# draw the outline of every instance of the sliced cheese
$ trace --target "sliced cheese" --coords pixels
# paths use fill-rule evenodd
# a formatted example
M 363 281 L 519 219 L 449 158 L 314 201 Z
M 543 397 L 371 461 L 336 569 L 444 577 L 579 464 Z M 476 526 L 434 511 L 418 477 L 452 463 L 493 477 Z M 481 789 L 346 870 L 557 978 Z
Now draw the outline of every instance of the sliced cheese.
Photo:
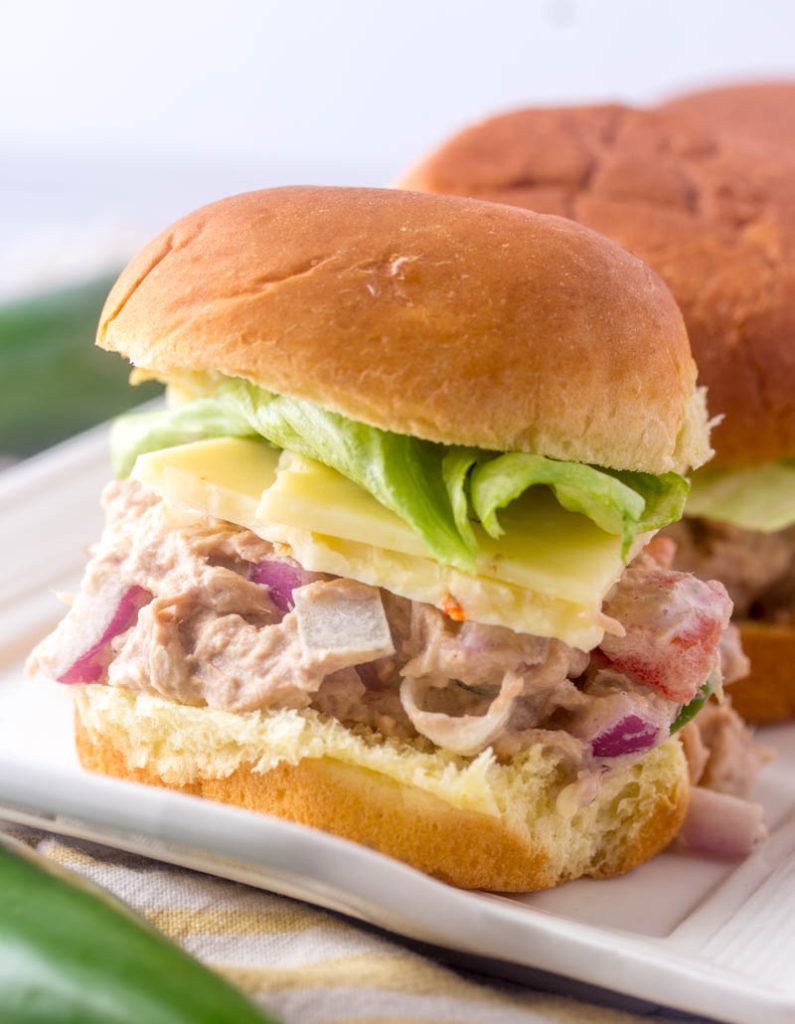
M 610 587 L 622 570 L 621 538 L 607 534 L 584 516 L 563 510 L 547 487 L 532 488 L 499 515 L 505 534 L 499 539 L 492 538 L 477 524 L 473 524 L 480 552 L 477 574 L 571 601 L 587 602 Z M 262 494 L 257 516 L 259 523 L 278 523 L 351 541 L 362 541 L 387 550 L 430 559 L 434 557 L 421 536 L 361 487 L 330 468 L 287 452 L 283 454 L 275 483 Z
M 132 475 L 157 494 L 185 508 L 217 517 L 254 530 L 257 523 L 257 512 L 262 493 L 274 483 L 281 452 L 259 441 L 229 438 L 220 438 L 150 452 L 138 457 Z
M 506 626 L 516 631 L 534 635 L 556 637 L 582 650 L 590 650 L 602 641 L 605 621 L 597 608 L 553 599 L 509 583 L 465 574 L 431 560 L 284 526 L 275 524 L 263 526 L 257 530 L 263 537 L 281 545 L 309 570 L 343 576 L 386 589 L 415 601 L 431 604 L 449 610 L 451 601 L 462 609 L 465 618 L 482 623 Z
M 505 535 L 497 541 L 475 526 L 480 549 L 476 576 L 437 563 L 424 543 L 403 521 L 356 484 L 327 467 L 286 452 L 281 453 L 258 441 L 223 438 L 148 453 L 139 457 L 132 475 L 174 505 L 234 522 L 288 549 L 306 569 L 349 577 L 445 609 L 458 606 L 466 619 L 505 625 L 517 631 L 559 638 L 586 651 L 601 642 L 607 620 L 599 612 L 604 596 L 623 571 L 619 539 L 598 529 L 588 518 L 563 510 L 545 488 L 534 488 L 500 515 Z

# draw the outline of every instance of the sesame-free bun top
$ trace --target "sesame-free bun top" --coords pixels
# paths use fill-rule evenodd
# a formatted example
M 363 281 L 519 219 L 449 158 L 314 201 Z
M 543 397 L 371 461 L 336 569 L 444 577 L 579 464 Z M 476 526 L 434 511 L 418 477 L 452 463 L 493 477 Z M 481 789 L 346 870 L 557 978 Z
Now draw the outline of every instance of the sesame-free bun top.
M 403 183 L 409 189 L 480 197 L 568 217 L 606 234 L 649 263 L 668 284 L 684 315 L 701 383 L 707 385 L 710 413 L 726 415 L 712 435 L 717 464 L 746 465 L 795 456 L 795 175 L 788 163 L 713 132 L 706 123 L 676 111 L 649 111 L 612 105 L 564 108 L 530 108 L 498 116 L 459 132 L 408 174 Z
M 559 458 L 656 473 L 701 463 L 709 452 L 705 422 L 695 389 L 695 371 L 682 318 L 668 290 L 646 265 L 603 237 L 569 221 L 491 203 L 376 189 L 293 187 L 247 193 L 214 203 L 186 216 L 156 238 L 124 270 L 107 299 L 99 324 L 98 345 L 126 355 L 135 365 L 168 380 L 192 370 L 245 378 L 274 392 L 308 400 L 371 425 L 440 442 L 503 450 L 524 450 Z
M 738 83 L 689 93 L 674 98 L 665 104 L 665 109 L 700 118 L 711 129 L 737 141 L 766 150 L 783 159 L 795 159 L 795 79 L 782 81 Z

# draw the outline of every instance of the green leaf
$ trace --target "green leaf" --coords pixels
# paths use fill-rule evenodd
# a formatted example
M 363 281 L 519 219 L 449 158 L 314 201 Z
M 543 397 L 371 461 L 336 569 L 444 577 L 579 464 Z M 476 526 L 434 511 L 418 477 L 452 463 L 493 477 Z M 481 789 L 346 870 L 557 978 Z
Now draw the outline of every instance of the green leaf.
M 393 433 L 352 420 L 308 402 L 270 393 L 245 381 L 228 379 L 220 384 L 218 398 L 231 403 L 257 433 L 273 444 L 325 464 L 357 483 L 416 530 L 441 562 L 453 565 L 467 572 L 474 572 L 476 548 L 473 538 L 459 531 L 442 472 L 443 447 L 410 436 Z
M 167 409 L 125 415 L 115 420 L 111 428 L 110 443 L 112 463 L 116 475 L 122 478 L 129 475 L 139 454 L 212 438 L 229 436 L 233 437 L 256 436 L 256 432 L 242 414 L 236 410 L 234 404 L 217 397 L 202 398 Z
M 644 510 L 637 524 L 638 532 L 645 532 L 659 529 L 681 518 L 686 503 L 690 488 L 688 480 L 678 474 L 671 472 L 658 476 L 646 473 L 608 470 L 604 470 L 637 492 L 644 500 Z
M 470 518 L 469 498 L 467 491 L 467 480 L 470 469 L 483 456 L 477 450 L 463 447 L 449 448 L 443 458 L 442 468 L 443 476 L 450 500 L 456 526 L 460 533 L 474 550 L 478 546 Z
M 687 506 L 688 515 L 699 516 L 733 524 L 744 529 L 771 532 L 781 530 L 795 523 L 795 460 L 790 459 L 739 469 L 706 468 L 695 473 Z
M 103 302 L 114 278 L 103 277 L 89 283 L 0 304 L 0 454 L 26 456 L 101 422 L 159 394 L 163 387 L 152 381 L 136 390 L 129 387 L 129 366 L 115 354 L 103 351 L 92 344 Z
M 622 536 L 622 550 L 625 558 L 638 531 L 652 527 L 646 526 L 646 498 L 626 481 L 645 474 L 626 473 L 620 476 L 586 465 L 559 461 L 536 455 L 521 453 L 508 453 L 476 466 L 472 474 L 471 493 L 474 509 L 488 533 L 496 538 L 503 534 L 496 513 L 516 499 L 532 486 L 545 485 L 552 489 L 559 503 L 567 510 L 585 515 L 606 532 Z M 645 486 L 654 503 L 653 520 L 663 520 L 662 507 L 667 503 L 670 512 L 678 503 L 670 498 L 663 482 L 657 493 L 653 487 Z M 649 477 L 655 481 L 662 478 Z
M 274 394 L 238 378 L 223 378 L 212 394 L 164 411 L 124 416 L 113 428 L 111 444 L 117 474 L 128 475 L 138 454 L 207 438 L 226 436 L 259 436 L 275 446 L 323 463 L 360 485 L 421 535 L 438 561 L 474 573 L 478 546 L 471 520 L 473 513 L 494 538 L 502 534 L 496 513 L 533 486 L 548 485 L 565 509 L 588 517 L 605 532 L 621 536 L 625 557 L 638 532 L 657 528 L 680 517 L 687 491 L 687 481 L 673 473 L 658 477 L 647 474 L 618 472 L 521 453 L 500 454 L 467 447 L 449 447 L 376 428 L 330 411 L 311 402 Z
M 274 1024 L 274 1018 L 260 1011 L 250 1000 L 215 973 L 208 970 L 112 896 L 87 881 L 0 836 L 0 1020 L 14 1024 L 248 1024 Z

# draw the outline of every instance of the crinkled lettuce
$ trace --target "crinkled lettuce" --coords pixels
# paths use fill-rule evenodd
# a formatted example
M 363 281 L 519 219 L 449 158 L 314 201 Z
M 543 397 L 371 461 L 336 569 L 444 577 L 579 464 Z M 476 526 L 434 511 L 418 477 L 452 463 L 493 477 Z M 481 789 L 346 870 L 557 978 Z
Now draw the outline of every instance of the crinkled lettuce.
M 439 561 L 470 572 L 474 570 L 477 547 L 472 529 L 458 528 L 442 470 L 445 448 L 409 436 L 388 432 L 359 423 L 310 403 L 270 393 L 243 380 L 228 379 L 221 382 L 214 394 L 166 410 L 126 415 L 115 422 L 110 439 L 114 468 L 119 477 L 130 473 L 138 454 L 219 436 L 261 437 L 271 444 L 326 464 L 369 491 L 379 502 L 396 513 L 422 536 Z
M 688 491 L 687 481 L 673 472 L 659 477 L 650 474 L 608 471 L 581 464 L 559 461 L 528 453 L 510 453 L 497 456 L 475 467 L 471 479 L 471 500 L 475 513 L 488 533 L 496 538 L 503 534 L 496 513 L 516 499 L 530 487 L 543 484 L 551 488 L 560 504 L 567 510 L 585 515 L 606 532 L 622 536 L 622 550 L 625 558 L 638 532 L 660 528 L 680 517 Z
M 111 428 L 110 445 L 114 471 L 120 479 L 130 474 L 138 455 L 184 444 L 221 437 L 239 437 L 256 436 L 256 432 L 242 413 L 237 410 L 234 404 L 215 397 L 205 397 L 170 408 L 142 413 L 133 413 L 116 418 Z
M 271 393 L 242 380 L 227 378 L 219 383 L 214 393 L 171 409 L 122 417 L 114 426 L 111 441 L 115 469 L 121 477 L 130 473 L 138 454 L 203 439 L 222 436 L 260 436 L 269 443 L 323 463 L 360 485 L 417 531 L 440 562 L 473 573 L 478 546 L 471 519 L 476 518 L 494 538 L 502 533 L 496 513 L 533 486 L 550 486 L 563 508 L 585 515 L 607 532 L 621 537 L 625 557 L 638 532 L 656 529 L 680 518 L 688 490 L 687 481 L 673 473 L 662 476 L 608 470 L 521 453 L 500 454 L 467 447 L 450 447 L 371 427 L 305 401 Z
M 257 433 L 273 445 L 325 464 L 357 483 L 421 534 L 438 559 L 467 571 L 474 570 L 477 547 L 473 535 L 468 535 L 457 527 L 442 470 L 444 448 L 407 435 L 396 434 L 360 423 L 311 403 L 268 392 L 243 380 L 227 380 L 221 385 L 219 399 L 233 403 Z
M 795 460 L 783 460 L 741 469 L 705 469 L 695 473 L 686 509 L 687 514 L 726 522 L 745 529 L 772 532 L 783 529 L 795 523 Z

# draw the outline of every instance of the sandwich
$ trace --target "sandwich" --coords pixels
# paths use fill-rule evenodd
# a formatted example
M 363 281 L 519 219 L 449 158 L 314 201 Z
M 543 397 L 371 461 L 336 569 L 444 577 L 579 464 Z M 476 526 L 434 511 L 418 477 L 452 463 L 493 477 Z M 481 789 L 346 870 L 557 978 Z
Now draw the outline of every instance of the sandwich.
M 218 800 L 316 827 L 372 847 L 460 887 L 527 892 L 584 875 L 611 877 L 646 860 L 678 835 L 688 808 L 690 782 L 679 734 L 719 686 L 731 604 L 723 585 L 670 569 L 670 543 L 654 535 L 681 514 L 689 487 L 682 473 L 709 457 L 707 417 L 682 318 L 666 287 L 640 260 L 580 225 L 496 204 L 388 190 L 298 187 L 253 192 L 217 202 L 180 219 L 132 260 L 107 297 L 96 341 L 131 360 L 134 380 L 157 378 L 168 385 L 169 407 L 123 417 L 113 427 L 112 448 L 118 478 L 103 495 L 107 522 L 67 616 L 32 654 L 29 667 L 74 688 L 77 753 L 86 769 Z M 751 845 L 761 834 L 758 809 L 731 800 L 718 828 L 723 850 Z
M 683 94 L 665 102 L 663 109 L 697 119 L 709 126 L 710 130 L 725 136 L 734 142 L 753 147 L 786 160 L 795 159 L 795 80 L 781 80 L 777 81 L 736 83 Z
M 733 141 L 679 110 L 645 111 L 616 106 L 521 110 L 475 125 L 449 141 L 406 176 L 406 188 L 487 198 L 538 211 L 564 215 L 603 233 L 645 260 L 666 281 L 683 313 L 701 381 L 708 389 L 710 409 L 720 420 L 712 436 L 716 459 L 694 474 L 684 519 L 671 532 L 678 544 L 675 567 L 720 580 L 727 586 L 752 669 L 730 689 L 734 708 L 754 722 L 790 719 L 795 713 L 795 489 L 795 179 L 784 162 Z

